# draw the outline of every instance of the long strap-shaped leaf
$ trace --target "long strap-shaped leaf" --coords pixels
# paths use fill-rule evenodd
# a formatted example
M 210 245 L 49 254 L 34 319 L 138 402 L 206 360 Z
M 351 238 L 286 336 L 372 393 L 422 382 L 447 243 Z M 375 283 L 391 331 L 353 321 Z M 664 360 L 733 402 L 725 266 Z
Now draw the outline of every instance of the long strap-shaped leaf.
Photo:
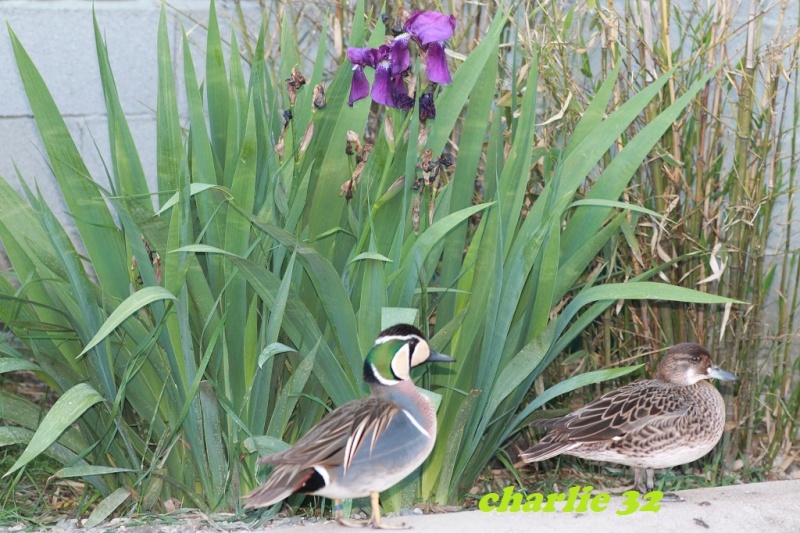
M 93 181 L 58 109 L 40 74 L 12 30 L 8 29 L 21 78 L 55 177 L 72 215 L 97 275 L 104 289 L 120 299 L 127 295 L 128 283 L 126 259 L 121 236 L 97 186 Z
M 178 300 L 171 292 L 164 288 L 159 286 L 154 287 L 147 287 L 136 292 L 124 300 L 112 313 L 79 355 L 83 355 L 90 350 L 109 335 L 116 328 L 137 311 L 143 307 L 155 301 L 167 299 Z
M 45 416 L 30 442 L 26 448 L 8 472 L 2 476 L 5 477 L 26 465 L 54 443 L 67 428 L 91 406 L 103 400 L 102 396 L 88 383 L 81 383 L 66 391 L 56 402 Z

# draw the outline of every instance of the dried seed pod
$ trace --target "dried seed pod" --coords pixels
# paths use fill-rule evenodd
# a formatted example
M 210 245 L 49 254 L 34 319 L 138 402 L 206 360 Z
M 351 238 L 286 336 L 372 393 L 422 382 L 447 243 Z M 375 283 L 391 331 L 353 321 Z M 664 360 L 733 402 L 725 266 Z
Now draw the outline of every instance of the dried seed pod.
M 313 136 L 314 130 L 314 122 L 312 121 L 308 123 L 305 131 L 300 143 L 298 150 L 301 154 L 306 151 L 310 143 Z
M 359 136 L 355 131 L 349 130 L 346 135 L 346 155 L 353 155 L 362 151 L 362 147 Z
M 288 81 L 297 89 L 305 85 L 306 81 L 304 77 L 300 71 L 296 67 L 292 67 L 291 75 Z
M 367 162 L 363 161 L 358 164 L 354 170 L 352 175 L 352 179 L 354 187 L 358 185 L 360 182 L 366 163 Z
M 155 268 L 155 273 L 156 281 L 160 286 L 162 279 L 162 262 L 158 253 L 155 253 L 154 259 L 152 259 L 152 263 Z
M 292 107 L 295 103 L 297 91 L 307 82 L 301 72 L 295 67 L 293 67 L 291 73 L 290 77 L 286 80 L 287 86 L 287 92 L 289 96 L 289 100 Z
M 440 168 L 438 165 L 434 167 L 433 171 L 428 174 L 427 175 L 427 182 L 433 186 L 440 173 Z
M 387 114 L 384 119 L 383 128 L 387 141 L 391 146 L 395 146 L 395 138 L 392 118 Z
M 365 143 L 362 149 L 362 154 L 365 160 L 367 160 L 374 148 L 374 145 L 371 143 Z
M 364 144 L 360 155 L 357 155 L 356 159 L 358 163 L 362 162 L 362 161 L 366 162 L 368 159 L 373 149 L 373 144 Z
M 429 173 L 433 171 L 436 166 L 438 161 L 433 161 L 433 154 L 432 149 L 427 149 L 421 154 L 420 162 L 417 166 L 425 173 Z
M 392 25 L 389 29 L 394 35 L 399 35 L 405 32 L 404 28 L 405 24 L 410 16 L 409 12 L 405 7 L 400 7 L 397 12 L 397 14 L 394 19 Z
M 356 167 L 353 172 L 351 179 L 347 180 L 340 188 L 340 197 L 344 194 L 348 202 L 352 199 L 354 191 L 360 182 L 364 170 L 366 165 L 366 161 L 361 161 Z
M 141 235 L 140 237 L 145 247 L 146 252 L 148 255 L 149 260 L 152 262 L 154 259 L 154 255 L 156 255 L 153 250 L 151 250 L 150 246 L 144 235 Z
M 450 153 L 444 152 L 437 161 L 440 166 L 448 167 L 453 165 L 455 160 L 454 156 Z
M 412 206 L 412 224 L 415 234 L 419 234 L 420 216 L 420 212 L 421 194 L 418 194 L 413 197 Z
M 354 184 L 352 180 L 353 179 L 349 179 L 344 182 L 340 188 L 340 192 L 339 196 L 345 195 L 346 201 L 350 201 L 353 196 L 353 190 Z
M 323 84 L 319 83 L 314 87 L 313 98 L 313 107 L 320 110 L 326 108 L 326 103 L 325 88 Z
M 283 160 L 285 145 L 284 140 L 287 129 L 285 127 L 281 133 L 278 141 L 274 147 L 274 149 L 278 156 L 280 160 Z
M 426 145 L 429 132 L 430 132 L 430 128 L 428 127 L 420 127 L 418 137 L 418 146 L 421 147 Z

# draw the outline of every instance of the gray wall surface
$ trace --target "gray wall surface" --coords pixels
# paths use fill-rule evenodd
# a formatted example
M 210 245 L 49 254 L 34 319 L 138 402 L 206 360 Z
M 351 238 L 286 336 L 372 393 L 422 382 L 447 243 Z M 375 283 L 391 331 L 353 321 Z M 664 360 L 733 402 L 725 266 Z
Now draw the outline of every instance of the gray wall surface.
M 104 185 L 108 183 L 103 161 L 110 161 L 105 107 L 96 52 L 92 15 L 93 8 L 106 42 L 122 106 L 128 120 L 149 182 L 154 190 L 156 181 L 156 131 L 155 112 L 158 80 L 157 73 L 156 39 L 161 5 L 160 0 L 45 0 L 25 1 L 0 1 L 0 19 L 13 30 L 43 77 L 94 179 Z M 63 222 L 74 231 L 52 177 L 16 65 L 10 39 L 3 23 L 0 39 L 0 175 L 19 190 L 15 164 L 27 183 L 38 187 Z M 167 12 L 175 78 L 178 82 L 179 109 L 184 110 L 185 94 L 182 87 L 181 36 L 184 29 L 189 35 L 199 80 L 204 77 L 204 50 L 209 0 L 177 0 L 169 2 Z M 236 8 L 231 0 L 216 0 L 222 38 L 227 42 Z M 261 19 L 260 6 L 256 0 L 242 0 L 248 29 L 256 33 Z

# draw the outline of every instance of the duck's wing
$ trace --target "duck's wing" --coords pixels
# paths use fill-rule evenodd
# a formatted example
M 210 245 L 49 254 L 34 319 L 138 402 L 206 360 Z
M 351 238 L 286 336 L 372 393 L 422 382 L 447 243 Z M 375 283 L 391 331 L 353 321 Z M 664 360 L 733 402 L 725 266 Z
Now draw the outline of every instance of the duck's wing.
M 620 440 L 627 434 L 646 425 L 660 425 L 683 415 L 689 410 L 689 403 L 672 389 L 654 380 L 641 380 L 607 393 L 574 412 L 559 418 L 538 421 L 534 424 L 551 430 L 539 443 L 522 453 L 521 457 L 527 462 L 537 461 L 552 457 L 583 444 Z
M 388 400 L 381 398 L 369 397 L 347 403 L 332 412 L 287 450 L 259 458 L 258 463 L 305 465 L 311 467 L 318 464 L 328 467 L 342 466 L 346 469 L 360 448 L 366 444 L 372 448 L 397 414 L 401 411 L 400 407 Z
M 276 465 L 266 482 L 244 497 L 244 506 L 250 508 L 269 506 L 297 492 L 315 492 L 328 484 L 327 473 L 330 469 L 342 466 L 346 471 L 358 451 L 364 445 L 373 447 L 401 409 L 390 401 L 380 398 L 370 397 L 346 403 L 328 415 L 290 448 L 282 452 L 261 457 L 257 462 Z

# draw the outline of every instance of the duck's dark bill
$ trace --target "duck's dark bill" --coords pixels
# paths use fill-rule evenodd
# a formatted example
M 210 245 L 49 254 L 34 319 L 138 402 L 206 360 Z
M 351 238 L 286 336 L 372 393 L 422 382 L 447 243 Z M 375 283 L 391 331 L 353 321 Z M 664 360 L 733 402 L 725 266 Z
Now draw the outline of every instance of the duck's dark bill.
M 426 362 L 454 362 L 457 360 L 452 357 L 437 352 L 431 351 L 431 352 Z

